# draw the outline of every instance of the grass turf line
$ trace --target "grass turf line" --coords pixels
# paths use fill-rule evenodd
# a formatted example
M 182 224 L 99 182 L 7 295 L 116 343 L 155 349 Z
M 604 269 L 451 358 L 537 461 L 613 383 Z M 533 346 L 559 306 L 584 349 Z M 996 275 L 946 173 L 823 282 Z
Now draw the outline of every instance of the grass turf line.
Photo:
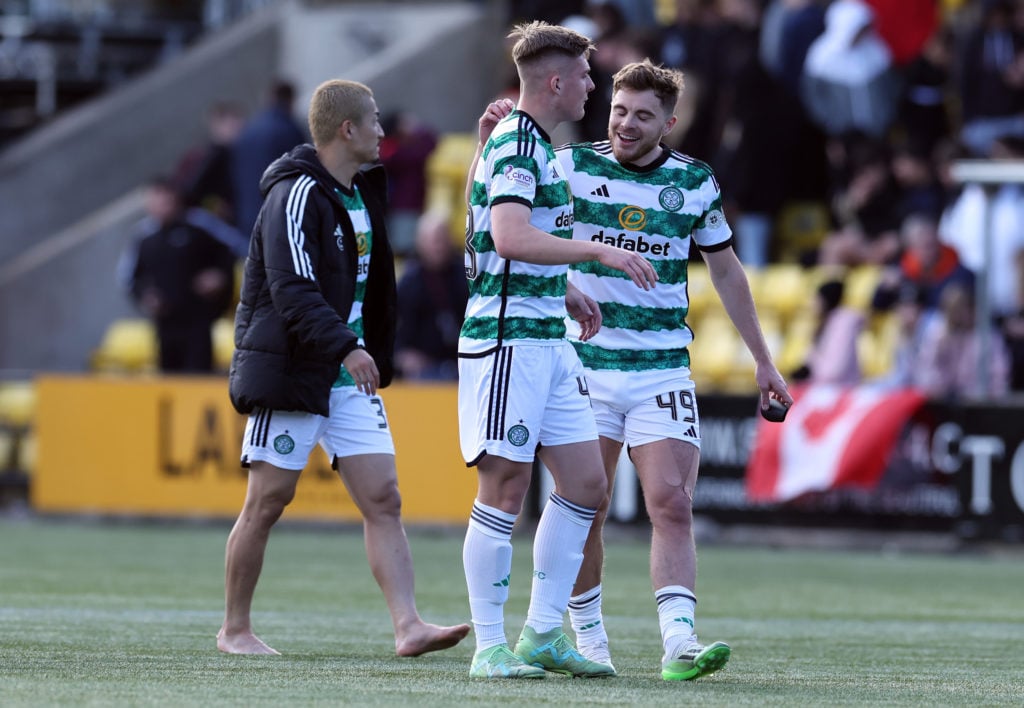
M 618 679 L 585 681 L 549 676 L 544 682 L 470 680 L 467 675 L 473 647 L 472 636 L 454 649 L 414 659 L 395 658 L 390 620 L 366 562 L 359 531 L 282 527 L 273 532 L 254 606 L 255 631 L 284 656 L 244 657 L 220 655 L 213 642 L 222 614 L 224 528 L 33 521 L 0 521 L 0 703 L 5 706 L 318 704 L 448 706 L 497 704 L 678 706 L 681 701 L 726 705 L 1020 705 L 1024 681 L 1024 564 L 1015 558 L 753 549 L 707 546 L 701 549 L 697 629 L 703 641 L 726 640 L 735 650 L 728 668 L 713 677 L 685 684 L 661 682 L 658 626 L 648 576 L 646 543 L 622 539 L 608 542 L 604 605 Z M 461 533 L 409 531 L 416 566 L 418 607 L 427 621 L 452 623 L 469 620 L 461 562 Z M 525 615 L 530 575 L 530 538 L 517 534 L 506 630 L 514 643 Z

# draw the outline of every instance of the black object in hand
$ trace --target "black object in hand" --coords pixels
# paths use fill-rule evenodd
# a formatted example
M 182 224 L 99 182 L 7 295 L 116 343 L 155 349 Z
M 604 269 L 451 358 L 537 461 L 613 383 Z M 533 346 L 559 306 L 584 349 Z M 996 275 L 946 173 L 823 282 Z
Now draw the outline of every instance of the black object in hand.
M 759 408 L 761 414 L 764 419 L 771 422 L 780 422 L 784 421 L 788 412 L 788 407 L 782 403 L 775 399 L 769 399 L 769 404 L 767 408 Z

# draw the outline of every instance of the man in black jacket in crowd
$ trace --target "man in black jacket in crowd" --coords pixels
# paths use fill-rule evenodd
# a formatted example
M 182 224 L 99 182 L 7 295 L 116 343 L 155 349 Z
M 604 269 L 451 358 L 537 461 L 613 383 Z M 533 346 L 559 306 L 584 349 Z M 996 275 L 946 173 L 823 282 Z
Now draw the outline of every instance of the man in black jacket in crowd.
M 249 417 L 242 445 L 242 464 L 250 468 L 246 500 L 226 545 L 226 615 L 216 643 L 227 653 L 277 654 L 253 633 L 249 616 L 270 530 L 294 495 L 299 476 L 317 442 L 325 449 L 363 516 L 368 560 L 392 615 L 398 656 L 413 656 L 455 645 L 469 632 L 469 625 L 442 627 L 425 623 L 416 610 L 412 558 L 401 520 L 393 444 L 383 403 L 376 393 L 391 381 L 396 304 L 393 255 L 384 228 L 385 177 L 380 166 L 361 171 L 360 166 L 378 161 L 382 132 L 372 91 L 358 82 L 333 80 L 319 86 L 310 102 L 309 123 L 314 145 L 301 145 L 272 163 L 260 186 L 265 200 L 253 232 L 236 319 L 235 350 L 229 377 L 232 404 Z

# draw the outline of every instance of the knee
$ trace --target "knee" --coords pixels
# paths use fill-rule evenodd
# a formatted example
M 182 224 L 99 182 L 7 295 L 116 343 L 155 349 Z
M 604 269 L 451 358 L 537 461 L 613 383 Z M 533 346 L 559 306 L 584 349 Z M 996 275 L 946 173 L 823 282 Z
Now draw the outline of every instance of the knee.
M 692 499 L 681 490 L 674 490 L 673 493 L 656 496 L 647 499 L 647 509 L 652 525 L 656 528 L 673 528 L 681 531 L 685 531 L 691 528 L 693 520 L 692 507 Z
M 261 526 L 269 528 L 280 518 L 284 510 L 294 497 L 294 490 L 272 490 L 254 495 L 248 499 L 246 504 L 248 515 L 252 518 Z
M 369 521 L 400 518 L 402 501 L 396 480 L 381 486 L 366 497 L 362 511 L 365 520 Z

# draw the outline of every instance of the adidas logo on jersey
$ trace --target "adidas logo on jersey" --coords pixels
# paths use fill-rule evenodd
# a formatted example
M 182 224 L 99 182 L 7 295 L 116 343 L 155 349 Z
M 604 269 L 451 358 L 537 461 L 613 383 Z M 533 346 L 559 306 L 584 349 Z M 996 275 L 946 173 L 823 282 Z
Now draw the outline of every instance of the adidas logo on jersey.
M 686 437 L 697 439 L 698 437 L 694 426 L 692 424 L 684 434 Z
M 607 184 L 602 184 L 601 186 L 590 192 L 591 195 L 605 197 L 609 197 L 610 195 Z

